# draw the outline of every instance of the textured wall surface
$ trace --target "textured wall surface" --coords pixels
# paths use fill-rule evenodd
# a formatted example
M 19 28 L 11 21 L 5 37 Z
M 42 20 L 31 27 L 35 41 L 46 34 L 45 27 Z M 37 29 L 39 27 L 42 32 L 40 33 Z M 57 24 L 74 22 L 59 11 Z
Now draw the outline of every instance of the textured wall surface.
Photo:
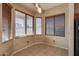
M 3 46 L 4 52 L 3 50 L 3 55 L 11 55 L 11 52 L 12 54 L 14 49 L 13 46 L 13 40 L 12 39 L 8 41 L 4 43 L 3 42 Z
M 44 21 L 43 25 L 43 29 L 42 30 L 44 35 L 45 33 L 45 24 L 44 26 L 45 22 L 45 16 L 57 15 L 58 14 L 65 13 L 65 37 L 51 36 L 37 35 L 33 36 L 19 37 L 13 37 L 16 35 L 12 35 L 14 36 L 10 38 L 13 38 L 13 40 L 9 40 L 8 42 L 4 43 L 0 43 L 0 54 L 3 53 L 1 54 L 5 54 L 9 55 L 13 52 L 25 47 L 33 43 L 33 44 L 39 42 L 43 42 L 49 44 L 53 46 L 53 45 L 61 48 L 69 49 L 70 48 L 69 43 L 71 44 L 72 42 L 71 43 L 69 42 L 73 40 L 73 39 L 72 35 L 68 36 L 70 35 L 68 34 L 74 34 L 69 32 L 71 30 L 72 31 L 73 30 L 72 27 L 73 27 L 72 24 L 74 24 L 70 22 L 73 20 L 70 20 L 74 18 L 72 16 L 74 15 L 70 16 L 71 15 L 73 11 L 69 11 L 73 9 L 72 8 L 68 6 L 70 5 L 68 4 L 63 4 L 65 5 L 61 5 L 52 9 L 45 11 L 43 15 L 42 13 L 43 21 L 44 19 L 43 23 Z M 22 11 L 22 10 L 26 13 L 33 15 L 35 14 L 29 11 L 27 11 L 27 9 L 17 5 L 14 5 L 14 9 L 16 9 L 16 8 Z M 1 37 L 0 42 L 2 38 L 1 34 L 2 36 L 2 29 L 1 24 L 2 26 L 1 22 L 3 21 L 0 20 L 0 25 L 1 23 L 0 28 L 0 39 Z M 14 24 L 16 23 L 13 23 L 13 28 L 11 30 L 14 32 L 15 30 L 15 29 L 14 26 L 15 28 Z M 0 16 L 2 15 L 1 12 L 2 12 L 2 8 L 0 11 Z M 3 18 L 0 17 L 1 20 Z M 1 3 L 0 6 L 1 8 Z M 13 19 L 14 20 L 15 22 L 15 19 Z M 12 17 L 14 18 L 14 16 Z M 12 33 L 14 34 L 16 33 Z M 70 8 L 72 9 L 69 9 Z M 71 48 L 72 50 L 72 47 Z
M 65 37 L 55 36 L 46 36 L 48 37 L 50 42 L 53 42 L 54 39 L 55 41 L 54 47 L 55 46 L 63 48 L 68 49 L 68 35 L 67 37 L 68 33 L 69 28 L 68 30 L 69 23 L 68 25 L 69 20 L 68 17 L 69 12 L 68 11 L 69 7 L 68 6 L 70 5 L 66 4 L 62 4 L 62 5 L 55 7 L 45 11 L 44 12 L 42 15 L 46 17 L 49 16 L 59 15 L 60 14 L 65 13 Z M 51 45 L 53 45 L 52 43 Z M 44 19 L 44 18 L 43 17 L 43 19 Z M 45 25 L 44 26 L 45 28 Z M 44 31 L 45 31 L 45 30 L 44 29 Z M 61 44 L 61 42 L 62 42 L 62 43 Z

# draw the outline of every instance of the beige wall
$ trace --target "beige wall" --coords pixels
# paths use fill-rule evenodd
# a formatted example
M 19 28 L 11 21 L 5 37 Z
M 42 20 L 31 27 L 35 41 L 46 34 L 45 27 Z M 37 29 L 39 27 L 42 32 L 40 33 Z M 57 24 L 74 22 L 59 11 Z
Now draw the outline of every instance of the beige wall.
M 62 47 L 68 49 L 69 53 L 69 55 L 74 55 L 74 4 L 66 4 L 62 5 L 53 9 L 51 9 L 47 12 L 46 10 L 46 13 L 43 14 L 46 16 L 54 15 L 58 14 L 65 13 L 65 37 L 60 37 L 54 36 L 50 37 L 49 35 L 50 40 L 54 39 L 55 41 L 56 39 L 56 43 L 53 45 L 60 47 Z M 62 43 L 61 44 L 61 42 L 62 42 Z
M 22 38 L 19 40 L 19 41 L 17 41 L 17 39 L 15 40 L 15 25 L 14 25 L 15 24 L 15 9 L 17 9 L 27 14 L 29 14 L 29 15 L 34 15 L 33 12 L 30 11 L 31 11 L 23 7 L 23 6 L 20 6 L 16 4 L 11 4 L 14 7 L 12 8 L 12 14 L 11 14 L 11 35 L 10 35 L 10 40 L 8 42 L 5 43 L 2 43 L 2 17 L 0 17 L 0 55 L 10 55 L 12 52 L 16 50 L 13 48 L 18 47 L 19 48 L 16 44 L 16 42 L 20 42 L 20 40 L 22 40 Z M 0 16 L 2 16 L 2 4 L 0 4 Z M 22 44 L 24 43 L 20 43 L 23 46 L 22 49 L 24 46 Z M 15 41 L 16 41 L 16 42 Z M 15 45 L 15 46 L 14 46 Z M 19 45 L 20 46 L 20 45 Z M 17 48 L 16 49 L 17 49 Z
M 69 5 L 68 8 L 68 15 L 67 13 L 68 19 L 68 32 L 67 36 L 68 40 L 68 54 L 71 56 L 75 55 L 74 54 L 74 4 L 67 4 Z
M 74 55 L 74 4 L 64 4 L 57 7 L 52 8 L 50 10 L 45 11 L 41 16 L 43 17 L 43 16 L 53 16 L 53 15 L 58 15 L 59 14 L 65 13 L 65 37 L 59 37 L 59 36 L 48 36 L 49 40 L 48 41 L 50 42 L 51 45 L 53 45 L 53 46 L 61 47 L 61 48 L 64 48 L 69 50 L 69 55 Z M 55 40 L 55 43 L 53 44 L 53 40 Z M 75 11 L 78 12 L 78 10 Z M 78 7 L 76 7 L 77 9 Z M 40 15 L 37 15 L 40 16 Z M 78 5 L 77 6 L 78 6 Z M 45 27 L 45 26 L 44 27 Z
M 50 45 L 56 46 L 61 48 L 68 49 L 68 37 L 67 39 L 68 31 L 68 23 L 67 25 L 68 21 L 68 17 L 67 19 L 68 10 L 67 12 L 68 8 L 68 4 L 65 4 L 61 5 L 57 7 L 52 8 L 49 10 L 44 11 L 44 13 L 42 14 L 37 14 L 34 16 L 39 17 L 43 17 L 42 20 L 43 20 L 42 23 L 43 24 L 42 29 L 44 35 L 45 33 L 45 17 L 50 16 L 56 15 L 60 14 L 65 13 L 65 37 L 53 36 L 46 36 L 50 39 L 47 41 L 51 41 L 49 42 L 53 44 Z M 52 41 L 55 40 L 55 43 Z M 61 44 L 61 42 L 62 42 L 62 43 Z
M 9 41 L 9 44 L 8 42 L 3 45 L 7 47 L 8 48 L 4 48 L 7 50 L 5 50 L 7 53 L 10 48 L 12 49 L 13 47 L 14 51 L 16 51 L 33 43 L 39 42 L 43 42 L 48 44 L 62 48 L 68 49 L 69 51 L 69 55 L 73 55 L 73 21 L 74 17 L 73 14 L 74 16 L 73 12 L 74 14 L 73 8 L 73 4 L 64 4 L 59 6 L 46 11 L 42 14 L 40 15 L 35 14 L 27 9 L 23 7 L 16 4 L 12 4 L 12 7 L 13 5 L 14 9 L 18 9 L 26 13 L 31 15 L 35 15 L 35 17 L 40 16 L 44 17 L 42 18 L 43 20 L 43 25 L 42 30 L 44 35 L 45 33 L 45 16 L 57 15 L 58 14 L 65 13 L 65 37 L 52 36 L 48 36 L 42 35 L 44 36 L 39 35 L 35 36 L 37 35 L 33 36 L 28 36 L 20 38 L 15 38 L 15 35 L 12 35 L 11 36 L 11 40 L 12 38 L 14 39 Z M 11 14 L 14 15 L 12 17 L 13 21 L 12 19 L 13 23 L 11 26 L 13 26 L 13 28 L 10 28 L 12 29 L 10 30 L 14 32 L 12 32 L 10 33 L 13 34 L 11 33 L 16 34 L 14 33 L 15 31 L 15 25 L 14 27 L 15 22 L 14 24 L 15 21 L 14 16 L 15 13 Z M 2 35 L 2 32 L 1 34 L 2 31 L 1 30 L 2 28 L 0 24 L 0 29 L 1 27 L 0 31 L 0 35 Z M 1 14 L 1 9 L 0 11 L 0 16 Z M 0 37 L 1 39 L 3 38 L 1 37 Z M 55 41 L 56 42 L 53 41 L 54 39 Z M 8 46 L 6 46 L 7 43 Z M 11 53 L 11 51 L 8 52 Z M 3 18 L 0 18 L 0 20 L 1 19 Z M 14 10 L 13 11 L 14 13 Z M 70 11 L 71 10 L 73 11 Z M 1 23 L 1 20 L 0 21 Z
M 44 12 L 43 15 L 43 16 L 47 16 L 45 17 L 50 16 L 51 16 L 60 14 L 65 13 L 65 37 L 53 36 L 48 36 L 49 39 L 51 44 L 52 45 L 53 40 L 55 40 L 55 44 L 53 44 L 55 46 L 63 48 L 68 49 L 68 37 L 67 39 L 68 31 L 68 15 L 67 17 L 68 11 L 67 12 L 68 6 L 68 4 L 65 4 L 61 5 L 57 7 L 51 8 L 51 9 Z M 62 42 L 62 43 L 61 44 L 61 42 Z
M 2 39 L 2 4 L 0 4 L 0 55 L 2 55 L 3 51 Z
M 2 4 L 0 4 L 0 43 L 2 40 L 1 41 L 2 38 Z
M 12 46 L 13 42 L 12 44 L 13 41 L 11 40 L 5 43 L 2 42 L 2 18 L 3 20 L 2 15 L 2 4 L 0 2 L 0 17 L 1 15 L 0 20 L 0 55 L 5 55 L 5 54 L 9 55 L 12 51 L 11 49 L 13 49 L 13 44 Z

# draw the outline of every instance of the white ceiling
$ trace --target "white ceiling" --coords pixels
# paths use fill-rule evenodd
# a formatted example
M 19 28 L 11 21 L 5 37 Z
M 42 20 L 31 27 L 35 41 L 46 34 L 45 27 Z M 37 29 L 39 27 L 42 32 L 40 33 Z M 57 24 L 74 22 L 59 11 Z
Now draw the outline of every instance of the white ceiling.
M 62 4 L 64 3 L 39 3 L 40 7 L 44 10 L 49 10 L 47 9 L 53 8 Z M 35 12 L 37 11 L 35 5 L 35 3 L 18 3 L 21 5 Z
M 54 7 L 61 5 L 61 3 L 41 3 L 40 6 L 43 10 L 47 10 Z

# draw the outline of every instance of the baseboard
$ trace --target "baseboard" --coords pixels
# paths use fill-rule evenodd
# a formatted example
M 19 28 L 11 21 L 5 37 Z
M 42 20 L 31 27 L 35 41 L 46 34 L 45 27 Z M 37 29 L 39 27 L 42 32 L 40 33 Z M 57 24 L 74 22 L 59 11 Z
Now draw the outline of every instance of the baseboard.
M 56 46 L 58 45 L 54 45 L 52 46 L 58 47 L 63 49 L 68 50 L 68 48 L 62 47 Z

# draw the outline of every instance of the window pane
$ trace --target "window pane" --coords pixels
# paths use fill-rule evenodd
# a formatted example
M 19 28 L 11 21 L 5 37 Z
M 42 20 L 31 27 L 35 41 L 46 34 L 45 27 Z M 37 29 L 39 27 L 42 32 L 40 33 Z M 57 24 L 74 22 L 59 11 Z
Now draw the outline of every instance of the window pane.
M 33 35 L 33 17 L 32 16 L 28 16 L 27 14 L 27 35 Z
M 54 35 L 54 17 L 47 17 L 46 20 L 46 34 L 49 35 Z
M 55 19 L 55 35 L 60 36 L 65 36 L 65 32 L 64 21 L 64 15 L 60 15 L 62 16 L 56 16 Z
M 42 23 L 41 22 L 41 18 L 36 18 L 36 34 L 42 34 L 42 29 L 41 31 L 42 27 L 41 29 Z
M 25 14 L 24 14 L 20 12 L 16 11 L 16 16 L 15 17 L 16 21 L 15 19 L 16 25 L 16 36 L 21 36 L 25 35 Z

